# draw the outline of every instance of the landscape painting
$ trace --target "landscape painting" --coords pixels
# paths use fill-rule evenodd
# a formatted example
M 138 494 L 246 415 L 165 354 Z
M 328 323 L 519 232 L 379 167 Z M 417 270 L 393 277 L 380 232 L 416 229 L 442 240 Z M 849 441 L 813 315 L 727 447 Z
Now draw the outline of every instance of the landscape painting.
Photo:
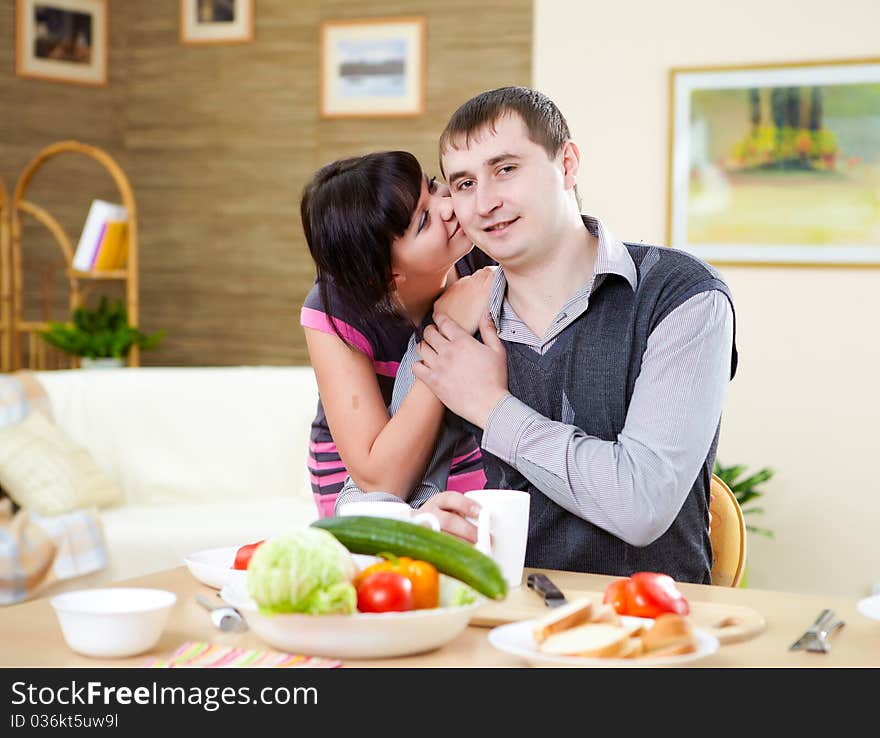
M 880 263 L 880 61 L 714 70 L 672 70 L 673 109 L 670 178 L 669 243 L 714 262 L 785 263 Z
M 408 116 L 421 115 L 424 109 L 424 54 L 425 18 L 383 18 L 362 20 L 328 21 L 323 24 L 321 35 L 321 113 L 324 118 Z

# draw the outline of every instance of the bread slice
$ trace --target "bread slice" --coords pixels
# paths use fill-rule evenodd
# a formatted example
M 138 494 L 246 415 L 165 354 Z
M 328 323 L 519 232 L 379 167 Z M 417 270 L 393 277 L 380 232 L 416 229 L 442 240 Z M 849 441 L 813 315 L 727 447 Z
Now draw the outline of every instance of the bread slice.
M 542 653 L 560 656 L 574 656 L 604 658 L 615 658 L 628 647 L 630 638 L 628 631 L 622 627 L 601 623 L 588 623 L 583 625 L 551 635 L 539 645 L 539 649 Z
M 642 656 L 644 653 L 644 646 L 640 637 L 630 637 L 625 646 L 617 656 L 617 658 L 636 658 Z
M 669 657 L 685 655 L 694 652 L 698 650 L 698 643 L 695 638 L 682 640 L 664 647 L 645 652 L 641 655 L 647 658 Z
M 641 636 L 646 652 L 651 652 L 675 646 L 683 642 L 695 642 L 693 629 L 689 621 L 683 616 L 672 613 L 664 613 L 655 618 L 653 626 L 645 630 Z
M 561 632 L 577 626 L 590 620 L 593 613 L 593 606 L 590 598 L 582 598 L 554 609 L 537 620 L 534 627 L 533 634 L 536 642 L 541 643 L 555 633 Z
M 614 625 L 621 625 L 621 620 L 620 616 L 611 604 L 600 604 L 595 607 L 592 615 L 590 619 L 591 622 L 602 623 L 606 623 Z

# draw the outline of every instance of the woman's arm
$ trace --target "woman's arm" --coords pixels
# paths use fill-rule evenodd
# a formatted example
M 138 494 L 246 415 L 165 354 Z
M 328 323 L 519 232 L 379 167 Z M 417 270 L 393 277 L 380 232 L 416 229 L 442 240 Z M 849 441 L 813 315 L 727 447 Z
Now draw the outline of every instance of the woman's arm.
M 443 406 L 422 382 L 417 382 L 395 416 L 390 418 L 370 359 L 359 351 L 352 349 L 337 336 L 313 329 L 303 328 L 329 428 L 343 463 L 352 478 L 363 491 L 386 491 L 405 499 L 414 485 L 421 479 L 431 455 L 444 411 Z
M 346 470 L 362 492 L 385 491 L 405 499 L 424 475 L 436 441 L 445 407 L 422 382 L 417 381 L 393 417 L 389 417 L 371 360 L 360 351 L 352 349 L 336 335 L 304 327 L 307 344 L 329 428 Z M 451 285 L 444 297 L 444 309 L 458 315 L 463 324 L 476 326 L 486 306 L 494 272 L 486 268 Z

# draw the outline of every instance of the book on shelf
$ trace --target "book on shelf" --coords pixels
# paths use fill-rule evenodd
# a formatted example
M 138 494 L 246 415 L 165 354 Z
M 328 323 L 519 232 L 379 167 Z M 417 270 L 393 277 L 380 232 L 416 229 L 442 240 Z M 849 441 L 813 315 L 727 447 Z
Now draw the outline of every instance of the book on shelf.
M 92 270 L 102 238 L 106 235 L 106 224 L 112 221 L 124 221 L 128 218 L 124 206 L 98 199 L 94 199 L 90 206 L 82 232 L 73 259 L 72 266 L 75 270 L 86 272 Z
M 128 221 L 107 221 L 104 226 L 96 256 L 91 268 L 95 271 L 111 271 L 125 268 L 127 262 L 128 248 Z

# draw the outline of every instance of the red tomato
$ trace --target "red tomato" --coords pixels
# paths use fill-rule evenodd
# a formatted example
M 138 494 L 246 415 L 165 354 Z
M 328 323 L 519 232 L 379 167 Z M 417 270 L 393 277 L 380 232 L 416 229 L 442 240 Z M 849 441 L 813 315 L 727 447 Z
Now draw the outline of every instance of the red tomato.
M 640 592 L 643 598 L 650 601 L 659 608 L 661 612 L 672 612 L 681 615 L 688 615 L 690 610 L 688 601 L 679 590 L 674 579 L 666 574 L 650 572 L 637 572 L 631 578 L 635 586 Z
M 238 549 L 236 553 L 234 563 L 232 568 L 239 570 L 247 570 L 251 558 L 254 552 L 265 541 L 261 540 L 261 541 L 243 546 Z
M 627 578 L 623 578 L 610 583 L 606 588 L 603 599 L 603 603 L 611 604 L 619 614 L 623 613 L 627 610 L 628 590 L 628 585 L 630 580 Z
M 398 573 L 387 571 L 377 571 L 363 579 L 357 589 L 357 607 L 360 612 L 369 612 L 376 613 L 394 611 L 407 611 L 413 609 L 413 603 L 412 584 L 409 579 Z
M 683 615 L 689 614 L 689 603 L 678 589 L 674 579 L 664 574 L 649 572 L 637 572 L 632 577 L 612 581 L 605 590 L 603 602 L 610 603 L 619 614 L 638 617 L 653 618 L 665 612 L 671 612 Z

